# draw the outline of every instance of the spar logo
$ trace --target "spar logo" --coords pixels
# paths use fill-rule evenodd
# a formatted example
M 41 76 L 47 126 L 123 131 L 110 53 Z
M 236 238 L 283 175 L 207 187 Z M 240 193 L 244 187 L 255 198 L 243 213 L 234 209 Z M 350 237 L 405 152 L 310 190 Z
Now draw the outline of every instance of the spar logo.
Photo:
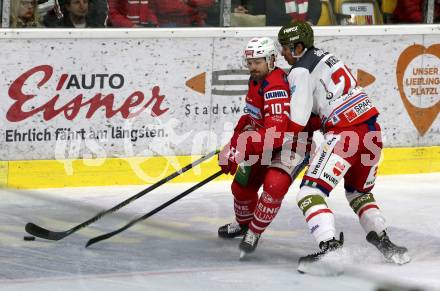
M 215 95 L 230 96 L 244 96 L 247 92 L 247 86 L 249 79 L 249 71 L 240 69 L 232 69 L 230 70 L 225 70 L 213 71 L 211 75 L 211 94 Z M 193 77 L 186 81 L 186 86 L 199 93 L 205 95 L 209 76 L 205 71 Z M 358 69 L 357 72 L 357 76 L 358 84 L 363 87 L 369 86 L 371 84 L 375 81 L 375 77 L 364 70 Z M 283 69 L 288 73 L 289 69 Z
M 396 70 L 396 75 L 398 87 L 401 98 L 410 118 L 422 137 L 427 132 L 437 117 L 440 110 L 440 44 L 435 44 L 428 47 L 419 44 L 415 44 L 406 48 L 401 54 L 398 60 Z
M 152 117 L 159 117 L 170 109 L 169 108 L 160 108 L 166 96 L 160 94 L 160 86 L 153 86 L 151 93 L 145 93 L 140 90 L 136 90 L 123 99 L 114 93 L 97 93 L 92 96 L 87 96 L 83 93 L 77 93 L 73 96 L 64 96 L 74 89 L 78 91 L 92 89 L 99 91 L 105 89 L 110 91 L 122 88 L 125 82 L 123 74 L 103 74 L 81 75 L 63 73 L 59 76 L 54 76 L 52 65 L 41 65 L 28 70 L 13 81 L 8 90 L 9 97 L 14 101 L 6 113 L 6 118 L 11 122 L 19 122 L 40 114 L 45 122 L 60 115 L 69 120 L 74 120 L 80 112 L 85 112 L 85 118 L 90 119 L 99 111 L 104 111 L 105 117 L 110 118 L 119 114 L 125 119 L 132 118 L 147 111 Z M 121 105 L 116 105 L 115 100 L 123 100 Z M 50 81 L 57 84 L 53 89 Z

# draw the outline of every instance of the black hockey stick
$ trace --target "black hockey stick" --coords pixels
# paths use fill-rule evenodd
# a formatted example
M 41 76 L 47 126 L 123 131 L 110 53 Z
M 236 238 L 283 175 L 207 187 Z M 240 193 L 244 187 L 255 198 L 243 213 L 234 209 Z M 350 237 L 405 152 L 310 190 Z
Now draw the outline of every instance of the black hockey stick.
M 100 241 L 110 238 L 119 233 L 129 228 L 135 224 L 146 219 L 179 200 L 205 184 L 213 180 L 222 174 L 221 170 L 195 185 L 178 195 L 164 203 L 163 204 L 144 215 L 131 221 L 124 226 L 114 231 L 95 237 L 89 240 L 86 245 L 86 248 L 91 245 Z
M 123 201 L 110 209 L 99 212 L 98 214 L 86 221 L 68 230 L 64 231 L 51 231 L 37 225 L 33 223 L 27 223 L 25 227 L 26 232 L 37 237 L 55 241 L 60 240 L 69 235 L 93 223 L 108 214 L 114 212 L 148 193 L 194 167 L 215 155 L 220 151 L 216 150 L 187 165 L 181 169 L 166 177 L 145 189 L 133 196 Z

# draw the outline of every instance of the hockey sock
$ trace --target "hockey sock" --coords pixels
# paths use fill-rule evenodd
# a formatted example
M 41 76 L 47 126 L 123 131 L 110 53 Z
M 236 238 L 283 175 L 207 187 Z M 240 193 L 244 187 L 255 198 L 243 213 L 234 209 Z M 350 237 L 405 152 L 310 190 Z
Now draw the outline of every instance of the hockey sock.
M 255 207 L 257 203 L 258 197 L 257 190 L 253 189 L 249 187 L 244 187 L 235 181 L 231 185 L 232 192 L 234 196 L 234 209 L 237 222 L 241 225 L 247 225 L 252 219 Z
M 360 223 L 366 233 L 373 231 L 378 234 L 386 229 L 386 222 L 376 202 L 372 193 L 346 192 L 346 196 L 349 203 L 354 212 L 358 215 Z
M 255 234 L 261 234 L 273 220 L 277 214 L 281 206 L 282 201 L 291 183 L 291 178 L 288 174 L 281 170 L 276 168 L 269 168 L 264 180 L 263 188 L 263 192 L 257 203 L 251 223 L 250 222 L 249 227 Z
M 318 243 L 329 240 L 335 237 L 335 227 L 334 216 L 332 212 L 328 207 L 324 198 L 324 195 L 319 189 L 307 186 L 303 186 L 298 194 L 297 199 L 297 203 L 302 212 L 306 219 L 309 229 L 311 233 L 315 238 Z

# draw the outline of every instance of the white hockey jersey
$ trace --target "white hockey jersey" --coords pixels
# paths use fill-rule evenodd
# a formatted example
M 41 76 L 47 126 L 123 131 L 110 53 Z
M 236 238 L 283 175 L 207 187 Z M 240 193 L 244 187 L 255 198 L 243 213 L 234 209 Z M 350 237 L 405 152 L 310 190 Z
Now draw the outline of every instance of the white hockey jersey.
M 310 48 L 292 67 L 288 77 L 292 96 L 291 101 L 291 120 L 298 126 L 305 126 L 312 112 L 319 115 L 322 121 L 323 129 L 325 132 L 334 127 L 345 127 L 357 124 L 362 123 L 374 116 L 378 115 L 378 111 L 362 88 L 358 86 L 355 78 L 344 64 L 330 53 L 316 48 Z

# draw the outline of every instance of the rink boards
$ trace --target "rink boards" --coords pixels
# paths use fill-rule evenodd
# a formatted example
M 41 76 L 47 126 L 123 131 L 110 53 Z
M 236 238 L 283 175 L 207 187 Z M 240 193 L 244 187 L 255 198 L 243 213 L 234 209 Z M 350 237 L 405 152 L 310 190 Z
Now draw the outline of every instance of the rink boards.
M 49 160 L 18 161 L 0 162 L 0 184 L 8 187 L 25 189 L 42 188 L 120 185 L 151 184 L 176 171 L 200 157 L 198 156 L 176 156 L 172 157 L 153 157 L 95 159 L 86 160 L 82 159 L 61 161 Z M 413 148 L 388 148 L 384 149 L 378 175 L 412 174 L 419 173 L 440 172 L 440 147 Z M 200 181 L 218 170 L 217 158 L 213 158 L 194 169 L 178 177 L 170 182 L 187 182 Z M 233 177 L 222 175 L 218 180 L 230 179 Z
M 247 85 L 248 73 L 242 62 L 243 47 L 250 38 L 256 36 L 276 37 L 278 28 L 257 28 L 145 29 L 49 30 L 40 29 L 18 30 L 0 30 L 0 44 L 5 57 L 0 60 L 0 92 L 2 99 L 0 106 L 0 183 L 9 187 L 28 188 L 150 183 L 184 165 L 189 161 L 226 143 L 235 123 L 242 114 Z M 316 46 L 330 51 L 343 60 L 364 87 L 381 113 L 379 119 L 383 132 L 383 141 L 386 149 L 379 174 L 417 173 L 439 171 L 440 123 L 438 119 L 440 108 L 440 30 L 438 25 L 413 26 L 337 27 L 316 27 Z M 204 166 L 201 176 L 191 173 L 180 177 L 175 181 L 191 181 L 204 177 L 217 169 L 214 161 Z M 280 58 L 278 65 L 285 69 L 289 66 Z

